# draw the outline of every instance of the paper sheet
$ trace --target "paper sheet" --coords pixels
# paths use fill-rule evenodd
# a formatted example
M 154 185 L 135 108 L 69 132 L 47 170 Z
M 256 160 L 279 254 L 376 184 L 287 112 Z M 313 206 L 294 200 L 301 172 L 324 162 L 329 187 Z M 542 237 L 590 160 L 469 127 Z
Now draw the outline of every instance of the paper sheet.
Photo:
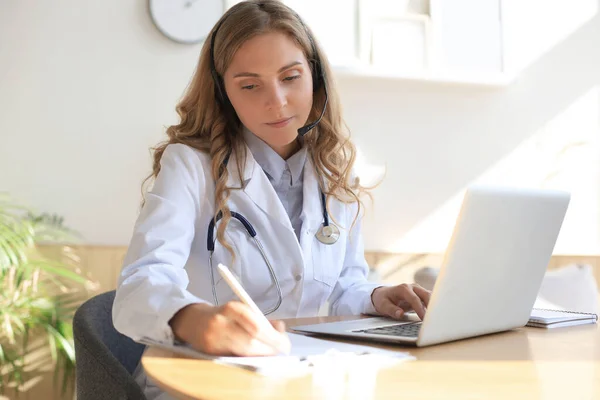
M 166 345 L 154 342 L 148 339 L 141 340 L 143 343 L 168 349 L 191 357 L 212 360 L 217 363 L 239 367 L 270 376 L 291 376 L 304 374 L 309 372 L 314 368 L 324 369 L 335 368 L 355 368 L 359 365 L 365 368 L 376 369 L 390 366 L 402 361 L 415 359 L 411 355 L 405 352 L 386 350 L 364 345 L 358 345 L 320 339 L 300 334 L 288 333 L 292 345 L 290 355 L 282 356 L 250 357 L 216 357 L 197 351 L 186 345 Z
M 283 366 L 291 367 L 299 363 L 305 366 L 314 366 L 318 363 L 342 362 L 346 364 L 356 361 L 361 363 L 370 362 L 374 364 L 392 364 L 402 360 L 415 359 L 407 353 L 381 349 L 364 345 L 359 345 L 326 340 L 300 334 L 288 333 L 292 345 L 290 355 L 286 356 L 254 357 L 219 357 L 220 362 L 256 367 L 258 371 L 264 373 L 266 369 L 277 369 Z

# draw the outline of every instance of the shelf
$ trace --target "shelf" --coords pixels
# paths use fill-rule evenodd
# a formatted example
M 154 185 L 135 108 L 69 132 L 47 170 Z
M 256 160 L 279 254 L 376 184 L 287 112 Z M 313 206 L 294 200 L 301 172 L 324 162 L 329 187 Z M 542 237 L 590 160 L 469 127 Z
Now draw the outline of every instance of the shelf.
M 341 66 L 334 66 L 333 71 L 335 76 L 350 78 L 354 77 L 359 78 L 372 78 L 398 80 L 443 84 L 491 87 L 495 87 L 499 88 L 507 86 L 514 81 L 514 77 L 503 73 L 485 75 L 469 74 L 446 74 L 426 72 L 410 74 L 411 73 L 395 73 L 391 71 L 378 69 L 372 67 L 364 66 L 349 67 Z

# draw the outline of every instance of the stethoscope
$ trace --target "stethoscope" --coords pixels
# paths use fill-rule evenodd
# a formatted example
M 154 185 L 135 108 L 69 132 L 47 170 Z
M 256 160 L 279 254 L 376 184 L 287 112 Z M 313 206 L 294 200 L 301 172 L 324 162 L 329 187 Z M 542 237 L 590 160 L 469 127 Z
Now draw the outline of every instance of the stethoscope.
M 278 297 L 277 303 L 272 307 L 263 313 L 266 315 L 272 313 L 280 307 L 283 299 L 281 288 L 278 279 L 261 243 L 257 236 L 257 232 L 252 225 L 244 216 L 237 212 L 231 211 L 232 220 L 234 219 L 243 225 L 247 233 L 254 241 L 260 252 L 262 257 L 268 268 L 272 280 L 276 286 Z M 338 241 L 340 234 L 339 228 L 334 224 L 330 222 L 326 204 L 326 200 L 325 195 L 320 188 L 320 193 L 323 217 L 323 222 L 321 226 L 314 235 L 318 241 L 327 245 L 332 245 Z M 219 213 L 216 218 L 211 219 L 208 227 L 207 244 L 207 248 L 209 255 L 209 267 L 213 297 L 215 305 L 219 305 L 216 289 L 212 259 L 215 247 L 214 231 L 216 223 L 222 218 L 222 213 Z

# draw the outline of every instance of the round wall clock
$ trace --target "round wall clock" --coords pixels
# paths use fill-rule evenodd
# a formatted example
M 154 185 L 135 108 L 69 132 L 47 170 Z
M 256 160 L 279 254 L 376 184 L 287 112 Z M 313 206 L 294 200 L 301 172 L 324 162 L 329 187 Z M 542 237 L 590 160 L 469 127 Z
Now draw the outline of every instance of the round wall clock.
M 212 28 L 225 11 L 224 0 L 149 0 L 149 11 L 153 22 L 160 32 L 170 39 L 179 43 L 194 44 L 203 41 L 207 36 Z

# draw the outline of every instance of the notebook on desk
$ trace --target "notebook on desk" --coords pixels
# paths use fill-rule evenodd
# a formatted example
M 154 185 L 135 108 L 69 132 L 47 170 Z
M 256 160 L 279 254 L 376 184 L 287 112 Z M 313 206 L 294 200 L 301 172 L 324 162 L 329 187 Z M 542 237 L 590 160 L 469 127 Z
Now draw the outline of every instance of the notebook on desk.
M 530 318 L 526 326 L 530 327 L 547 328 L 547 329 L 585 324 L 597 323 L 598 315 L 593 313 L 588 313 L 571 311 L 537 308 L 533 308 Z

